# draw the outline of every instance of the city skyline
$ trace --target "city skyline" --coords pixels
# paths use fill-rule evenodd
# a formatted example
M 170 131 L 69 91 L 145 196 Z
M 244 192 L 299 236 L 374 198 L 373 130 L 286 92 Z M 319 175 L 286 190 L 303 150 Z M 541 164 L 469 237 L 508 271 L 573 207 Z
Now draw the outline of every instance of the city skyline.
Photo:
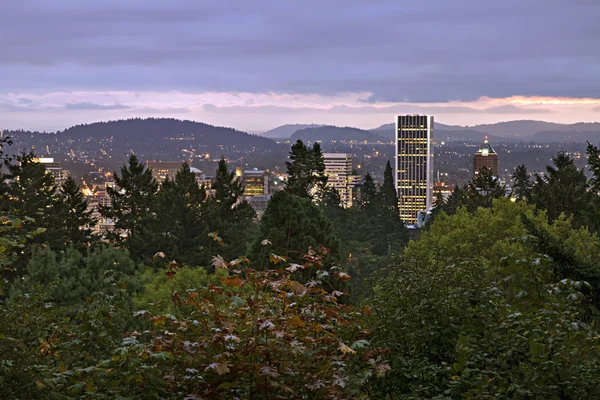
M 530 119 L 568 123 L 600 120 L 600 72 L 596 67 L 599 56 L 588 50 L 600 47 L 600 33 L 596 22 L 600 16 L 600 3 L 583 0 L 481 2 L 465 0 L 450 3 L 440 0 L 425 3 L 380 1 L 338 1 L 298 3 L 263 1 L 235 4 L 188 2 L 120 2 L 113 0 L 77 8 L 74 0 L 59 0 L 51 4 L 35 0 L 25 3 L 14 2 L 3 11 L 4 22 L 0 28 L 0 43 L 5 54 L 0 63 L 0 113 L 1 129 L 61 130 L 75 124 L 134 117 L 165 116 L 192 120 L 249 131 L 262 131 L 287 123 L 347 124 L 365 129 L 386 123 L 390 114 L 434 114 L 445 124 L 469 125 L 519 119 Z

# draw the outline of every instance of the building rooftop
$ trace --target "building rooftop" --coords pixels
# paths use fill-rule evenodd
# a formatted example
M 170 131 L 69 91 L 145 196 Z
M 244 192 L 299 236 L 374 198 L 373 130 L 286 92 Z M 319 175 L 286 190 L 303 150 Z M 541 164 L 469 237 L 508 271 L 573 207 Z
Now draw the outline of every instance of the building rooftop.
M 489 143 L 488 140 L 487 135 L 484 139 L 484 143 L 481 145 L 479 149 L 475 154 L 478 155 L 486 156 L 493 155 L 497 154 Z

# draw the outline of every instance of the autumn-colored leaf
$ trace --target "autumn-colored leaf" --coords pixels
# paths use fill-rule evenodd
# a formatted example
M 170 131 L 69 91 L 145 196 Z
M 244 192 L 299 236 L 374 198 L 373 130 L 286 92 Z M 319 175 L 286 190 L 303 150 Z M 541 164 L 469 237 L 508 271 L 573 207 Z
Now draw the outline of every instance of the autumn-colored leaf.
M 177 292 L 178 291 L 174 291 L 174 292 L 171 298 L 172 302 L 177 305 L 182 303 L 182 300 L 180 296 Z
M 223 292 L 223 288 L 219 287 L 220 286 L 215 286 L 211 284 L 210 284 L 207 286 L 210 291 L 215 293 L 222 294 Z
M 293 317 L 288 320 L 288 325 L 294 328 L 301 327 L 305 327 L 306 325 L 304 321 L 297 315 L 294 315 Z
M 302 269 L 302 266 L 298 264 L 294 263 L 291 263 L 289 267 L 285 269 L 291 273 L 293 273 L 297 271 L 298 269 Z
M 164 315 L 161 315 L 153 317 L 151 319 L 153 322 L 154 326 L 161 326 L 165 324 L 166 320 L 166 319 Z
M 218 375 L 223 375 L 229 372 L 230 372 L 230 368 L 231 364 L 229 361 L 225 360 L 226 361 L 212 363 L 208 365 L 209 366 L 205 369 L 207 370 L 211 369 L 217 372 Z
M 208 232 L 208 237 L 213 239 L 213 241 L 217 242 L 218 245 L 223 246 L 224 244 L 224 243 L 221 237 L 218 236 L 218 232 L 210 232 L 209 234 Z
M 307 288 L 303 285 L 298 282 L 294 281 L 291 281 L 290 284 L 290 288 L 292 292 L 299 295 L 303 295 L 307 292 Z
M 272 253 L 270 256 L 270 262 L 271 262 L 276 265 L 280 263 L 281 262 L 285 263 L 286 259 L 285 257 L 276 255 Z
M 226 278 L 222 278 L 221 281 L 223 283 L 228 287 L 233 287 L 231 286 L 237 287 L 241 287 L 244 282 L 244 280 L 243 280 L 238 277 L 224 277 Z
M 154 352 L 158 352 L 162 351 L 163 347 L 159 343 L 155 342 L 152 347 L 152 351 Z
M 44 356 L 51 354 L 51 345 L 46 341 L 40 341 L 40 353 Z
M 352 278 L 351 277 L 350 275 L 344 272 L 340 272 L 339 274 L 338 272 L 338 277 L 343 281 L 347 281 Z
M 228 334 L 224 336 L 225 340 L 229 340 L 234 341 L 239 344 L 241 339 L 237 336 Z
M 220 269 L 228 269 L 229 265 L 229 263 L 224 260 L 220 255 L 216 256 L 213 256 L 212 259 L 211 263 L 217 270 Z
M 231 261 L 229 264 L 230 267 L 233 267 L 242 264 L 249 264 L 250 262 L 250 261 L 247 257 L 243 256 Z
M 372 365 L 374 368 L 376 375 L 380 376 L 384 375 L 387 371 L 391 370 L 391 368 L 387 361 L 382 361 L 381 362 L 379 358 L 377 359 L 369 359 L 368 363 Z
M 354 354 L 357 352 L 342 342 L 340 342 L 340 345 L 339 350 L 341 350 L 343 354 Z

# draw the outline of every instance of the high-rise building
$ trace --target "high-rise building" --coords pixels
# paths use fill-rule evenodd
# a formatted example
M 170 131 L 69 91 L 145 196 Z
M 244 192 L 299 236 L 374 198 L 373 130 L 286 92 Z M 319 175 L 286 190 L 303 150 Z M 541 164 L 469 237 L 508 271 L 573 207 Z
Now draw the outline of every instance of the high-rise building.
M 417 115 L 401 115 L 396 117 L 396 175 L 395 184 L 399 199 L 400 218 L 408 225 L 416 225 L 419 212 L 429 210 L 433 205 L 433 196 L 434 174 L 433 164 L 434 160 L 433 135 L 433 128 L 434 120 L 433 116 Z
M 339 192 L 343 207 L 348 208 L 352 206 L 352 190 L 355 184 L 359 182 L 360 178 L 352 174 L 353 169 L 352 164 L 352 154 L 348 153 L 324 153 L 325 172 L 324 172 L 328 179 L 327 186 L 334 188 Z
M 164 182 L 167 176 L 168 176 L 170 180 L 174 179 L 177 173 L 182 167 L 184 163 L 183 161 L 146 161 L 146 167 L 152 169 L 152 174 L 155 179 L 160 182 Z
M 492 171 L 493 176 L 498 177 L 499 171 L 499 163 L 498 156 L 488 141 L 488 137 L 485 135 L 484 143 L 480 146 L 479 150 L 475 154 L 473 160 L 473 176 L 477 175 L 482 168 L 485 167 Z
M 59 186 L 66 181 L 69 175 L 69 171 L 61 168 L 61 162 L 55 162 L 54 158 L 50 157 L 41 157 L 34 160 L 44 165 L 47 171 L 53 175 L 56 185 Z
M 270 190 L 269 173 L 263 170 L 244 170 L 237 176 L 241 177 L 244 188 L 244 196 L 264 196 L 269 194 Z M 238 170 L 236 170 L 236 174 L 238 174 Z

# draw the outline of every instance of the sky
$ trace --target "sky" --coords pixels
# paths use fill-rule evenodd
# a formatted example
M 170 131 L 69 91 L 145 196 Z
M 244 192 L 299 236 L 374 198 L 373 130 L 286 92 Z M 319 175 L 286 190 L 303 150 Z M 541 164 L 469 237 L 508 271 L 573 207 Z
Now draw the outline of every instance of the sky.
M 0 129 L 60 130 L 79 123 L 135 117 L 171 117 L 193 120 L 255 132 L 262 131 L 287 123 L 314 123 L 371 128 L 394 121 L 394 114 L 409 113 L 433 114 L 439 123 L 469 125 L 519 119 L 531 119 L 568 123 L 600 120 L 600 0 L 251 0 L 171 0 L 0 0 Z

